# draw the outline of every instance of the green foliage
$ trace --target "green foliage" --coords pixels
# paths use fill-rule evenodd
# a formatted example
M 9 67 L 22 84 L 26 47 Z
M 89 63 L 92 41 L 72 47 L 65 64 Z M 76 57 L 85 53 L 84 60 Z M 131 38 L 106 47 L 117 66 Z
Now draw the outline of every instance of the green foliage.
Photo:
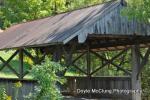
M 123 76 L 127 75 L 127 74 L 112 64 L 107 64 L 107 65 L 99 70 L 94 74 L 92 75 L 95 76 Z M 129 51 L 120 56 L 112 62 L 121 67 L 122 67 L 127 70 L 131 70 L 131 65 L 129 65 L 131 61 L 131 56 L 127 56 L 132 54 L 130 50 Z M 91 52 L 90 56 L 91 60 L 91 72 L 95 71 L 95 70 L 101 66 L 102 66 L 106 63 L 108 63 L 105 60 L 101 59 L 93 54 Z M 87 58 L 85 54 L 84 56 L 80 57 L 81 58 L 77 60 L 74 64 L 80 68 L 84 71 L 88 70 L 87 69 L 87 62 L 86 60 Z M 104 57 L 103 58 L 111 60 L 109 59 L 111 59 L 120 52 L 122 51 L 119 50 L 117 51 L 104 51 L 96 52 L 100 55 Z M 70 66 L 66 73 L 67 76 L 85 76 L 85 74 L 78 70 L 74 67 Z M 77 58 L 80 54 L 81 55 L 79 52 L 78 54 L 74 54 L 73 57 L 73 58 Z
M 56 85 L 57 81 L 58 82 L 62 84 L 66 81 L 61 77 L 59 77 L 59 76 L 55 74 L 60 72 L 64 70 L 64 67 L 63 67 L 58 63 L 50 61 L 51 60 L 47 57 L 46 56 L 45 62 L 44 62 L 40 65 L 35 65 L 31 71 L 32 74 L 35 80 L 37 80 L 39 85 L 36 88 L 36 94 L 29 94 L 30 96 L 29 98 L 33 100 L 58 100 L 62 99 L 62 98 L 61 94 Z
M 97 4 L 101 3 L 106 2 L 111 0 L 67 0 L 66 3 L 66 5 L 68 9 L 69 10 L 81 8 L 88 6 L 90 6 L 96 4 Z
M 126 15 L 131 19 L 132 18 L 136 18 L 140 21 L 143 21 L 147 23 L 150 23 L 150 9 L 149 11 L 150 7 L 150 0 L 127 0 L 128 5 L 126 5 L 128 6 L 124 9 L 123 14 Z
M 6 100 L 7 97 L 5 88 L 1 87 L 0 88 L 0 100 Z
M 0 20 L 1 20 L 3 24 L 3 28 L 8 27 L 13 23 L 17 23 L 22 22 L 29 20 L 32 20 L 47 16 L 57 13 L 61 12 L 63 10 L 64 12 L 65 8 L 65 0 L 5 0 L 3 6 L 1 6 L 0 14 L 1 16 Z
M 0 73 L 0 77 L 5 78 L 17 78 L 17 77 L 9 68 L 5 67 Z M 9 63 L 12 67 L 13 68 L 18 72 L 19 72 L 19 66 L 18 68 L 19 64 L 18 58 L 19 60 L 19 55 L 16 55 Z M 4 60 L 8 60 L 11 55 L 16 51 L 13 50 L 7 50 L 3 51 L 0 51 L 0 55 Z M 24 55 L 24 71 L 26 71 L 30 70 L 30 68 L 32 64 L 31 59 L 28 59 L 30 58 Z M 32 79 L 31 75 L 27 75 L 26 77 L 25 75 L 25 78 L 29 78 Z M 3 64 L 2 60 L 1 62 L 0 60 L 0 66 L 4 65 Z
M 0 25 L 2 28 L 6 28 L 10 26 L 12 24 L 23 22 L 30 21 L 28 20 L 33 20 L 41 18 L 52 15 L 62 12 L 68 11 L 71 10 L 88 6 L 104 2 L 109 1 L 111 0 L 6 0 L 2 1 L 4 2 L 2 6 L 0 6 Z
M 143 72 L 142 73 L 142 88 L 144 91 L 144 96 L 150 96 L 150 83 L 149 85 L 150 81 L 150 65 L 149 67 L 150 63 L 150 61 L 144 68 Z

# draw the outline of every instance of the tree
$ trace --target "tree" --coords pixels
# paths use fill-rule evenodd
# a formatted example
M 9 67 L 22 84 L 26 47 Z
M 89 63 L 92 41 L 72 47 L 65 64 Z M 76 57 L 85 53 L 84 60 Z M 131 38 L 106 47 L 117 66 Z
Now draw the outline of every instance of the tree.
M 33 20 L 45 17 L 52 15 L 57 14 L 61 12 L 69 11 L 75 9 L 82 8 L 80 7 L 85 7 L 90 5 L 94 5 L 95 4 L 104 2 L 110 0 L 3 0 L 3 4 L 1 1 L 0 3 L 3 6 L 0 6 L 0 27 L 5 28 L 9 27 L 11 24 L 23 22 L 31 20 Z
M 150 7 L 150 0 L 127 0 L 127 4 L 128 4 L 124 11 L 124 14 L 128 16 L 130 18 L 135 18 L 139 20 L 140 21 L 144 21 L 146 23 L 150 23 L 150 9 L 149 11 Z
M 10 26 L 13 23 L 18 23 L 23 22 L 28 20 L 32 20 L 47 16 L 58 13 L 65 10 L 66 9 L 65 6 L 65 0 L 5 0 L 3 6 L 0 7 L 1 11 L 0 9 L 0 17 L 1 15 L 0 19 L 2 20 L 3 28 Z
M 123 14 L 127 16 L 128 16 L 129 19 L 135 18 L 139 21 L 143 23 L 143 22 L 147 24 L 150 24 L 150 0 L 127 0 L 127 7 L 123 10 Z M 150 63 L 148 63 L 144 68 L 142 74 L 142 78 L 141 76 L 142 80 L 142 86 L 143 90 L 145 90 L 143 94 L 144 95 L 145 95 L 149 96 L 150 92 L 149 89 L 150 91 L 150 83 L 149 85 L 150 79 L 150 66 L 149 68 Z M 144 52 L 146 51 L 141 51 Z

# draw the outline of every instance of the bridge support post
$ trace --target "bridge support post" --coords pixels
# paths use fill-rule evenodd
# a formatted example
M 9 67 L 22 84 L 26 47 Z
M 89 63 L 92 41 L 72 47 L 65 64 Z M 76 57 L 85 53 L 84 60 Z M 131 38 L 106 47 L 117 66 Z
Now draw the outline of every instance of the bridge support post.
M 23 49 L 19 49 L 19 72 L 20 76 L 19 74 L 19 79 L 23 79 L 23 72 L 24 74 L 23 65 Z
M 132 72 L 131 79 L 132 83 L 131 81 L 132 85 L 132 100 L 141 100 L 141 82 L 140 78 L 141 77 L 137 78 L 138 71 L 139 73 L 140 63 L 140 52 L 139 54 L 140 50 L 140 49 L 138 45 L 133 45 L 132 48 L 131 53 L 132 51 Z

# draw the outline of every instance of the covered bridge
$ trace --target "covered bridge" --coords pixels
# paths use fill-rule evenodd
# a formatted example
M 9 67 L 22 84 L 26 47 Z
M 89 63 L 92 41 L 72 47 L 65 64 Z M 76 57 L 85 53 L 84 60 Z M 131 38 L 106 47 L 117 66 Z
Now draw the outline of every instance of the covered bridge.
M 24 71 L 24 64 L 23 66 L 24 56 L 25 55 L 32 59 L 36 63 L 40 63 L 44 59 L 45 55 L 49 54 L 53 55 L 53 61 L 61 61 L 62 58 L 65 59 L 66 66 L 72 66 L 84 74 L 84 77 L 68 77 L 68 81 L 67 88 L 70 94 L 78 97 L 93 98 L 93 97 L 100 98 L 115 98 L 123 100 L 141 100 L 141 92 L 132 93 L 132 92 L 126 95 L 124 94 L 117 94 L 117 89 L 124 90 L 141 90 L 140 75 L 142 69 L 147 62 L 150 52 L 149 44 L 150 42 L 150 26 L 146 24 L 138 22 L 136 19 L 128 20 L 127 17 L 121 15 L 121 11 L 127 4 L 122 0 L 114 0 L 103 4 L 92 6 L 85 8 L 63 13 L 45 18 L 23 23 L 14 25 L 6 30 L 0 34 L 0 50 L 16 50 L 12 56 L 6 61 L 1 56 L 0 59 L 3 64 L 0 68 L 1 71 L 4 67 L 8 67 L 13 73 L 17 75 L 19 80 L 26 81 L 22 79 L 28 72 Z M 115 77 L 99 77 L 93 76 L 94 74 L 109 64 L 124 72 L 126 76 L 122 77 L 117 76 Z M 121 64 L 117 65 L 114 61 L 124 54 L 130 50 L 131 52 L 131 62 L 132 70 L 123 69 L 125 68 Z M 104 94 L 100 93 L 87 93 L 83 94 L 81 93 L 77 93 L 76 89 L 83 89 L 81 90 L 90 89 L 102 89 L 111 90 L 116 89 L 115 93 L 108 93 Z M 95 55 L 95 56 L 104 61 L 104 63 L 100 66 L 93 70 L 91 54 Z M 19 55 L 19 71 L 14 70 L 12 66 L 9 65 L 9 62 L 17 55 Z M 82 56 L 86 56 L 86 70 L 84 70 L 75 64 Z M 118 54 L 110 59 L 104 57 L 104 56 L 100 53 L 104 51 L 118 51 Z M 34 56 L 26 50 L 31 48 L 37 50 L 36 56 Z M 140 52 L 140 48 L 148 48 L 145 54 L 143 56 Z M 43 57 L 38 57 L 38 51 L 43 53 Z M 0 81 L 3 82 L 7 81 L 9 84 L 9 79 L 1 79 Z M 75 58 L 74 54 L 80 55 Z

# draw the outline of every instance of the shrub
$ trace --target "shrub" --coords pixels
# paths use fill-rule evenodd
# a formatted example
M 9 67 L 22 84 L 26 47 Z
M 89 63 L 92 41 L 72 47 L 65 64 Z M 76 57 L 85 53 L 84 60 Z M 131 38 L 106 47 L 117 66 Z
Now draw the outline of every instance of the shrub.
M 45 60 L 41 65 L 37 65 L 33 66 L 33 70 L 32 68 L 31 73 L 33 75 L 34 79 L 38 81 L 38 85 L 35 89 L 36 93 L 35 94 L 31 94 L 31 92 L 28 97 L 29 98 L 33 100 L 58 100 L 62 99 L 62 96 L 57 86 L 56 85 L 57 81 L 58 82 L 62 84 L 66 81 L 61 77 L 60 77 L 55 73 L 59 73 L 59 72 L 64 70 L 64 67 L 63 67 L 58 63 L 50 61 L 50 60 L 47 56 Z
M 5 88 L 1 87 L 0 88 L 0 100 L 6 100 L 7 98 L 7 96 Z

